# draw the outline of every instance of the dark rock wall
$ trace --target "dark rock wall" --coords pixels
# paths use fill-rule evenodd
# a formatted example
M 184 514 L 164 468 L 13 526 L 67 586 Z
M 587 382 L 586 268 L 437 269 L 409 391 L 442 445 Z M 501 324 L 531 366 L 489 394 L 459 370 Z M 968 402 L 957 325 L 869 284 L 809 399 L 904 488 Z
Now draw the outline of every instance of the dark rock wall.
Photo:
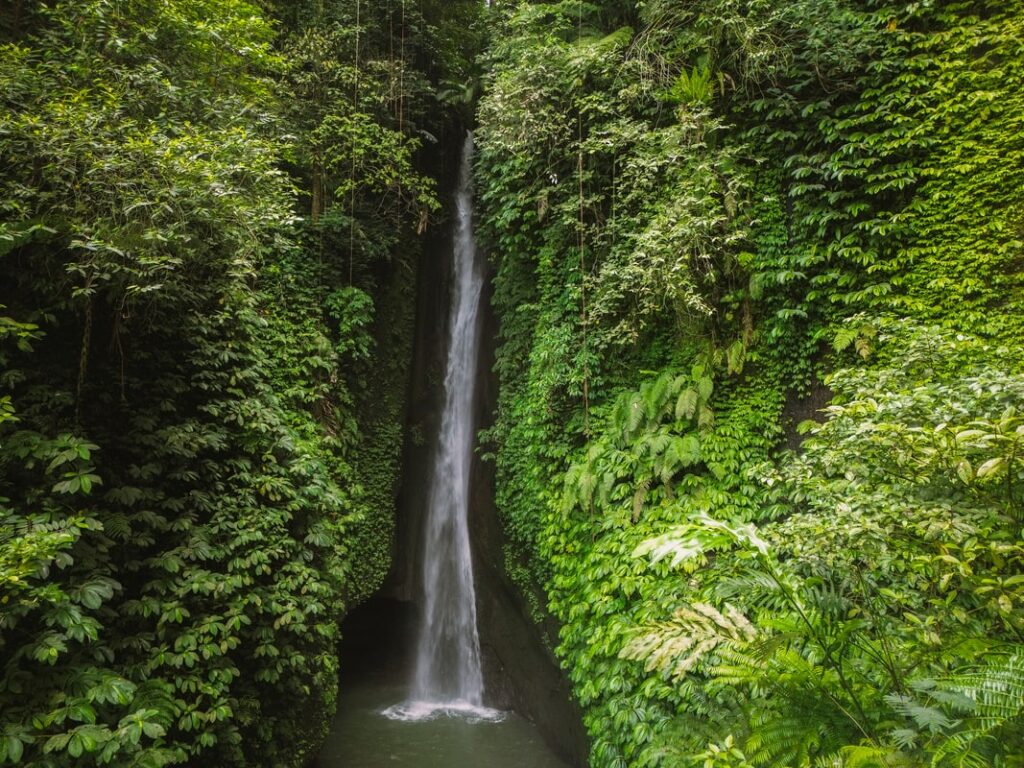
M 478 619 L 483 665 L 488 694 L 497 706 L 516 710 L 535 723 L 551 747 L 573 766 L 587 765 L 588 746 L 581 713 L 572 697 L 569 683 L 544 639 L 543 630 L 534 623 L 526 600 L 508 577 L 504 567 L 504 538 L 494 501 L 494 464 L 480 460 L 479 454 L 474 462 L 471 495 L 472 530 L 475 561 Z M 497 398 L 497 377 L 493 372 L 493 356 L 498 326 L 487 295 L 483 319 L 483 349 L 480 358 L 478 401 L 478 425 L 490 426 Z
M 527 604 L 505 573 L 503 563 L 503 536 L 494 503 L 494 465 L 483 461 L 477 456 L 472 469 L 470 520 L 476 580 L 478 619 L 488 705 L 514 710 L 536 723 L 551 746 L 573 766 L 585 766 L 588 750 L 580 713 L 571 697 L 569 684 L 530 616 Z M 445 367 L 452 221 L 448 220 L 436 227 L 430 237 L 420 271 L 416 334 L 409 395 L 409 418 L 392 569 L 378 597 L 419 603 L 418 581 L 423 555 L 419 547 L 425 502 L 428 496 L 433 447 L 439 427 Z M 490 295 L 485 295 L 476 411 L 478 429 L 489 426 L 496 403 L 497 379 L 491 369 L 498 325 L 490 306 Z M 444 200 L 450 207 L 457 171 L 459 136 L 446 141 Z

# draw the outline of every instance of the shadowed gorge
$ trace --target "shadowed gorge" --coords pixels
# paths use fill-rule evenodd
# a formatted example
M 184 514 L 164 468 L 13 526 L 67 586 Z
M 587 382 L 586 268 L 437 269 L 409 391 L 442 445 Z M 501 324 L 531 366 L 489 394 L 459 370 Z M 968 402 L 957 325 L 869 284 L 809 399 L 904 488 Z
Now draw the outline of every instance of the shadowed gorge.
M 519 703 L 506 695 L 514 674 L 530 667 L 528 659 L 513 658 L 509 667 L 493 665 L 485 688 L 477 623 L 477 602 L 493 605 L 510 614 L 503 622 L 526 626 L 527 618 L 489 594 L 495 585 L 475 586 L 471 534 L 479 535 L 479 517 L 489 512 L 489 505 L 474 506 L 483 496 L 470 490 L 481 483 L 473 471 L 478 399 L 475 381 L 479 375 L 482 284 L 485 273 L 475 250 L 471 180 L 472 134 L 466 136 L 459 160 L 447 284 L 450 297 L 444 324 L 442 402 L 436 441 L 426 453 L 430 465 L 425 474 L 427 494 L 411 493 L 410 507 L 421 522 L 413 525 L 410 545 L 423 567 L 411 575 L 413 603 L 376 597 L 354 612 L 341 628 L 350 640 L 342 655 L 353 668 L 348 673 L 344 662 L 338 715 L 317 763 L 319 767 L 394 765 L 440 766 L 477 764 L 560 768 L 567 765 L 545 746 L 538 731 L 513 712 L 484 706 L 499 702 Z M 542 730 L 564 751 L 576 724 L 566 696 L 556 721 L 548 708 Z M 558 675 L 552 663 L 544 659 L 541 668 L 529 670 L 534 685 Z M 527 689 L 523 711 L 531 714 L 539 708 Z M 539 647 L 539 637 L 528 638 Z
M 487 423 L 494 405 L 489 372 L 493 321 L 488 315 L 483 281 L 487 273 L 474 247 L 470 173 L 472 153 L 471 137 L 466 139 L 459 152 L 451 152 L 453 214 L 450 226 L 436 237 L 432 257 L 439 268 L 425 274 L 420 287 L 420 325 L 411 388 L 422 398 L 409 413 L 417 438 L 407 447 L 396 553 L 392 572 L 380 594 L 343 625 L 343 634 L 350 643 L 351 683 L 367 682 L 365 696 L 352 706 L 369 715 L 411 721 L 456 715 L 470 720 L 506 722 L 505 726 L 482 730 L 479 743 L 458 737 L 444 759 L 474 760 L 474 750 L 491 749 L 495 766 L 529 753 L 537 764 L 565 765 L 542 745 L 546 739 L 558 754 L 575 765 L 585 759 L 585 741 L 564 680 L 500 566 L 502 536 L 493 507 L 493 489 L 488 468 L 471 448 L 478 428 Z M 452 512 L 459 503 L 467 504 L 466 545 L 471 546 L 478 585 L 472 613 L 477 615 L 484 648 L 474 636 L 479 667 L 471 676 L 442 675 L 431 654 L 453 654 L 452 666 L 471 660 L 456 648 L 461 641 L 444 634 L 468 629 L 459 616 L 434 615 L 435 627 L 428 626 L 431 607 L 425 593 L 439 566 L 457 567 L 459 558 L 437 556 L 450 542 L 426 540 L 431 525 L 441 524 L 438 534 L 445 538 L 450 521 L 428 519 L 431 512 Z M 481 686 L 474 701 L 449 688 L 450 701 L 441 700 L 420 677 L 423 671 L 440 679 L 440 692 L 462 681 Z M 366 760 L 365 753 L 353 752 L 341 736 L 332 754 L 331 739 L 320 763 Z M 544 739 L 532 734 L 514 712 L 522 713 L 538 724 Z M 395 758 L 416 761 L 415 747 Z M 460 476 L 466 498 L 455 500 Z M 389 730 L 390 739 L 402 739 L 402 729 Z M 429 748 L 442 749 L 446 736 Z M 450 470 L 452 462 L 465 462 L 455 471 Z M 343 664 L 342 684 L 345 688 L 346 668 Z

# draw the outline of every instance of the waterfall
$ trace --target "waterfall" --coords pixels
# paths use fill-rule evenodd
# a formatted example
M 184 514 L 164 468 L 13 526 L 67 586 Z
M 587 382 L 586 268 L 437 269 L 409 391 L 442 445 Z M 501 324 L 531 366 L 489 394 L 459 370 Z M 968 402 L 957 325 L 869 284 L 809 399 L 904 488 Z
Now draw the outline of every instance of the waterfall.
M 477 258 L 473 229 L 472 157 L 474 149 L 472 133 L 467 135 L 462 151 L 456 197 L 456 223 L 452 251 L 452 285 L 448 327 L 448 347 L 441 426 L 435 453 L 423 532 L 422 587 L 423 612 L 410 699 L 383 712 L 392 719 L 417 720 L 441 715 L 462 714 L 481 719 L 496 719 L 502 713 L 482 707 L 483 685 L 468 521 L 471 465 L 475 438 L 473 412 L 480 331 L 479 315 L 484 275 Z

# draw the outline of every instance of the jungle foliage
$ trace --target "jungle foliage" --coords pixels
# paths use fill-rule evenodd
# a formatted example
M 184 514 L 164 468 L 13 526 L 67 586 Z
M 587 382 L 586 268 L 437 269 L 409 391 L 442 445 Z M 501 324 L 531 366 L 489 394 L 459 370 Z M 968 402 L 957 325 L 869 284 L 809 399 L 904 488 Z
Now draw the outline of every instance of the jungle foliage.
M 9 2 L 0 13 L 0 516 L 0 763 L 31 766 L 304 765 L 323 734 L 336 695 L 338 624 L 346 609 L 375 590 L 388 568 L 412 326 L 413 293 L 424 231 L 437 210 L 436 166 L 424 162 L 422 147 L 452 129 L 456 113 L 441 92 L 470 76 L 473 4 L 418 2 L 187 0 Z
M 1024 234 L 1024 7 L 1019 0 L 613 0 L 552 2 L 363 0 L 13 0 L 0 15 L 0 766 L 304 765 L 335 706 L 339 619 L 388 572 L 421 236 L 438 222 L 438 153 L 473 117 L 476 101 L 481 238 L 494 259 L 500 401 L 487 449 L 495 459 L 509 570 L 542 616 L 550 610 L 563 629 L 549 640 L 568 671 L 592 738 L 592 765 L 752 768 L 1024 765 L 1024 370 L 1021 365 Z
M 494 305 L 501 319 L 498 421 L 488 434 L 498 473 L 498 504 L 509 539 L 508 566 L 525 591 L 540 594 L 563 628 L 551 641 L 572 679 L 592 740 L 591 765 L 727 768 L 822 766 L 1020 766 L 1024 749 L 1024 420 L 1022 349 L 1024 7 L 1018 2 L 891 2 L 887 0 L 649 0 L 500 4 L 501 29 L 489 51 L 478 133 L 482 234 L 497 265 Z

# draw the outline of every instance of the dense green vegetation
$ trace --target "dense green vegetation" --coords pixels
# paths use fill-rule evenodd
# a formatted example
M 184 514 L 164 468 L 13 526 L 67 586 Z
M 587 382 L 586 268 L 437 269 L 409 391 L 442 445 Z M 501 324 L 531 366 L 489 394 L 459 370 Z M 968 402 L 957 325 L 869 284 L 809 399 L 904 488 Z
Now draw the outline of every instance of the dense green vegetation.
M 422 143 L 444 135 L 455 118 L 438 89 L 468 76 L 473 42 L 462 30 L 477 11 L 472 3 L 331 1 L 250 3 L 242 0 L 77 1 L 9 4 L 0 14 L 0 689 L 0 765 L 304 765 L 322 738 L 336 695 L 338 624 L 346 608 L 375 591 L 388 569 L 421 236 L 437 210 L 436 168 L 423 160 Z
M 896 3 L 883 0 L 651 0 L 641 3 L 540 3 L 507 8 L 491 50 L 478 134 L 484 235 L 498 266 L 495 303 L 501 322 L 499 420 L 489 435 L 499 474 L 498 503 L 509 537 L 509 566 L 525 590 L 542 595 L 562 626 L 556 645 L 584 709 L 595 766 L 1019 766 L 1024 752 L 1024 489 L 1021 340 L 1024 143 L 1021 130 L 1024 9 L 1019 2 Z
M 591 765 L 750 768 L 1024 765 L 1024 5 L 1018 0 L 614 0 L 531 3 L 424 0 L 14 0 L 0 17 L 0 766 L 304 766 L 315 752 L 336 702 L 340 618 L 379 587 L 390 565 L 417 284 L 425 238 L 441 221 L 442 155 L 476 122 L 480 239 L 494 262 L 500 402 L 485 448 L 495 463 L 508 569 L 544 627 L 550 614 L 562 630 L 547 638 L 569 674 L 592 741 Z

